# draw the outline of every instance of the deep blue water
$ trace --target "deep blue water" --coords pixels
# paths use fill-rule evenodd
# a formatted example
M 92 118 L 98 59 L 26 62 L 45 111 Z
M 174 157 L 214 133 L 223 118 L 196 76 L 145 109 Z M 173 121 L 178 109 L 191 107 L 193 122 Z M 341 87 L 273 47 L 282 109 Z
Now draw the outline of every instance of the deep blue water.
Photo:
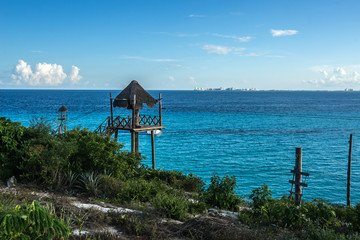
M 162 135 L 156 137 L 156 164 L 159 168 L 179 170 L 188 173 L 193 173 L 201 177 L 208 183 L 213 173 L 235 175 L 238 183 L 238 194 L 247 197 L 251 194 L 251 190 L 266 183 L 277 197 L 288 194 L 291 186 L 288 182 L 292 177 L 289 170 L 294 167 L 296 147 L 303 147 L 303 171 L 309 170 L 310 176 L 307 181 L 309 187 L 305 189 L 304 198 L 308 200 L 318 197 L 338 203 L 346 203 L 346 176 L 350 134 L 354 134 L 352 170 L 352 204 L 360 202 L 360 140 L 359 136 L 360 124 L 360 92 L 327 92 L 279 91 L 240 92 L 236 91 L 207 92 L 189 91 L 162 91 L 163 100 L 163 123 L 166 127 Z M 44 117 L 54 121 L 57 110 L 64 104 L 69 110 L 69 127 L 79 125 L 94 130 L 109 114 L 109 91 L 73 90 L 0 90 L 0 115 L 28 126 L 33 116 Z M 140 134 L 140 151 L 148 158 L 145 163 L 151 165 L 150 135 Z M 124 132 L 119 134 L 119 141 L 124 143 L 127 151 L 130 147 L 130 133 Z M 116 109 L 114 115 L 132 115 L 125 109 Z M 145 108 L 140 112 L 154 114 L 158 109 Z M 155 98 L 160 91 L 149 91 Z M 120 91 L 113 89 L 112 93 L 115 97 Z

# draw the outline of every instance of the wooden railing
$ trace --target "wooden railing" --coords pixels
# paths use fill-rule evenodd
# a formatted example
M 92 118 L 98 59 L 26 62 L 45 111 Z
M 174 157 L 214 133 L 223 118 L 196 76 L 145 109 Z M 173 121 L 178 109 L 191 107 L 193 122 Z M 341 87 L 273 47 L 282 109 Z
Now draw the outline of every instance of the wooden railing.
M 99 126 L 95 131 L 96 132 L 103 136 L 111 136 L 116 130 L 117 129 L 129 129 L 129 131 L 132 127 L 132 119 L 130 116 L 124 117 L 118 116 L 113 120 L 113 124 L 111 124 L 111 118 L 107 117 Z M 158 126 L 162 125 L 159 117 L 157 116 L 145 115 L 140 115 L 139 122 L 140 125 Z
M 130 128 L 132 123 L 132 118 L 130 116 L 124 117 L 119 116 L 114 119 L 114 123 L 113 124 L 115 128 Z
M 158 116 L 144 115 L 140 115 L 140 124 L 149 125 L 158 126 L 162 125 L 160 123 L 160 118 Z
M 109 135 L 110 128 L 111 124 L 110 121 L 110 117 L 107 117 L 99 126 L 95 131 L 96 133 L 97 131 L 100 135 L 104 136 L 105 135 Z

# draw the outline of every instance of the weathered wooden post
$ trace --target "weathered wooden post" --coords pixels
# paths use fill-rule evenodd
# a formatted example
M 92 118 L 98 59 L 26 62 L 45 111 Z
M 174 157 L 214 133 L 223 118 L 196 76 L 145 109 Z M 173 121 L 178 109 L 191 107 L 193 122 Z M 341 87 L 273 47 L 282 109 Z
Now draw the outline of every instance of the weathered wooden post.
M 116 130 L 115 133 L 115 138 L 114 136 L 116 143 L 118 139 L 118 130 Z
M 350 134 L 349 147 L 348 165 L 347 176 L 347 206 L 351 206 L 351 162 L 352 148 L 353 136 L 354 135 Z
M 135 143 L 136 139 L 135 134 L 134 128 L 135 130 L 136 115 L 135 111 L 136 105 L 136 95 L 134 95 L 132 110 L 132 122 L 131 139 L 131 152 L 136 152 L 135 147 Z
M 135 152 L 138 153 L 139 153 L 139 132 L 136 131 L 135 134 Z M 135 127 L 139 125 L 140 117 L 139 113 L 139 109 L 136 109 L 135 112 Z
M 160 92 L 159 94 L 159 118 L 160 126 L 162 126 L 162 97 Z
M 295 172 L 296 170 L 295 181 L 295 205 L 300 205 L 301 201 L 301 192 L 302 174 L 301 176 L 302 168 L 302 148 L 298 147 L 296 149 Z
M 112 99 L 112 95 L 110 91 L 110 104 L 111 118 L 111 127 L 114 127 L 113 122 L 113 108 Z
M 151 131 L 151 137 L 152 153 L 152 169 L 155 169 L 155 142 L 154 135 L 154 131 Z

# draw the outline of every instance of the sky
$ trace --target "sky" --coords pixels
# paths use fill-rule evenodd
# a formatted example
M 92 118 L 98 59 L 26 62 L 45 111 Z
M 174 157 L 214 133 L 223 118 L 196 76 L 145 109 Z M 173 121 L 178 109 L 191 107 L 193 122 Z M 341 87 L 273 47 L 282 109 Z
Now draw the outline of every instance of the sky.
M 174 90 L 191 90 L 196 87 L 203 88 L 225 87 L 244 88 L 254 88 L 262 90 L 342 90 L 346 88 L 360 89 L 360 1 L 356 0 L 285 0 L 254 0 L 250 1 L 230 0 L 175 0 L 167 1 L 151 0 L 85 1 L 77 0 L 45 1 L 39 0 L 27 1 L 0 0 L 0 89 L 122 89 L 132 80 L 137 80 L 145 89 Z

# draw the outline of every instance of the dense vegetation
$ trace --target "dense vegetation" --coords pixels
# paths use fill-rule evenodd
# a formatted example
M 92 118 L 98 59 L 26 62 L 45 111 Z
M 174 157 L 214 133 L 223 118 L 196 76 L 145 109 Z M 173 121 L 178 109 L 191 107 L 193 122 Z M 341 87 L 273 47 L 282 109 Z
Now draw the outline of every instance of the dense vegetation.
M 0 203 L 0 239 L 22 239 L 26 240 L 39 239 L 48 239 L 50 240 L 56 238 L 68 238 L 70 232 L 69 228 L 62 219 L 60 219 L 55 215 L 52 216 L 47 209 L 41 206 L 38 201 L 33 201 L 32 203 L 20 205 L 16 205 L 14 208 L 10 208 L 2 203 Z
M 235 193 L 236 183 L 235 177 L 213 175 L 210 185 L 206 187 L 201 179 L 191 174 L 184 174 L 178 171 L 153 170 L 141 164 L 142 156 L 122 150 L 122 145 L 107 137 L 103 137 L 86 129 L 77 128 L 58 135 L 44 122 L 35 121 L 29 128 L 4 118 L 0 118 L 0 179 L 5 181 L 13 175 L 21 183 L 32 184 L 40 188 L 70 196 L 83 196 L 114 204 L 129 205 L 149 212 L 140 218 L 133 215 L 114 215 L 110 221 L 96 213 L 96 221 L 102 219 L 122 226 L 127 232 L 150 238 L 168 238 L 158 234 L 158 223 L 148 219 L 154 215 L 154 219 L 167 218 L 198 224 L 204 224 L 199 221 L 193 221 L 195 216 L 206 215 L 209 208 L 215 208 L 237 212 L 239 216 L 238 222 L 256 228 L 265 229 L 265 235 L 276 236 L 279 228 L 292 231 L 287 238 L 312 239 L 360 239 L 360 203 L 354 207 L 336 206 L 318 199 L 311 202 L 302 202 L 301 206 L 295 206 L 292 200 L 285 197 L 281 199 L 273 199 L 270 191 L 266 185 L 255 189 L 249 197 L 251 201 L 246 202 Z M 8 204 L 1 200 L 0 207 L 0 239 L 31 239 L 35 236 L 42 236 L 38 239 L 69 238 L 69 230 L 74 222 L 78 222 L 76 226 L 81 227 L 90 215 L 84 214 L 64 213 L 64 210 L 58 207 L 53 211 L 46 206 L 35 201 L 16 204 Z M 225 232 L 227 227 L 216 227 L 218 235 L 202 227 L 192 230 L 186 229 L 176 233 L 195 239 L 234 239 L 245 234 L 232 230 Z M 263 239 L 256 234 L 249 235 L 248 239 L 256 238 Z M 237 223 L 233 223 L 229 226 L 235 227 Z M 212 223 L 219 221 L 212 219 Z

